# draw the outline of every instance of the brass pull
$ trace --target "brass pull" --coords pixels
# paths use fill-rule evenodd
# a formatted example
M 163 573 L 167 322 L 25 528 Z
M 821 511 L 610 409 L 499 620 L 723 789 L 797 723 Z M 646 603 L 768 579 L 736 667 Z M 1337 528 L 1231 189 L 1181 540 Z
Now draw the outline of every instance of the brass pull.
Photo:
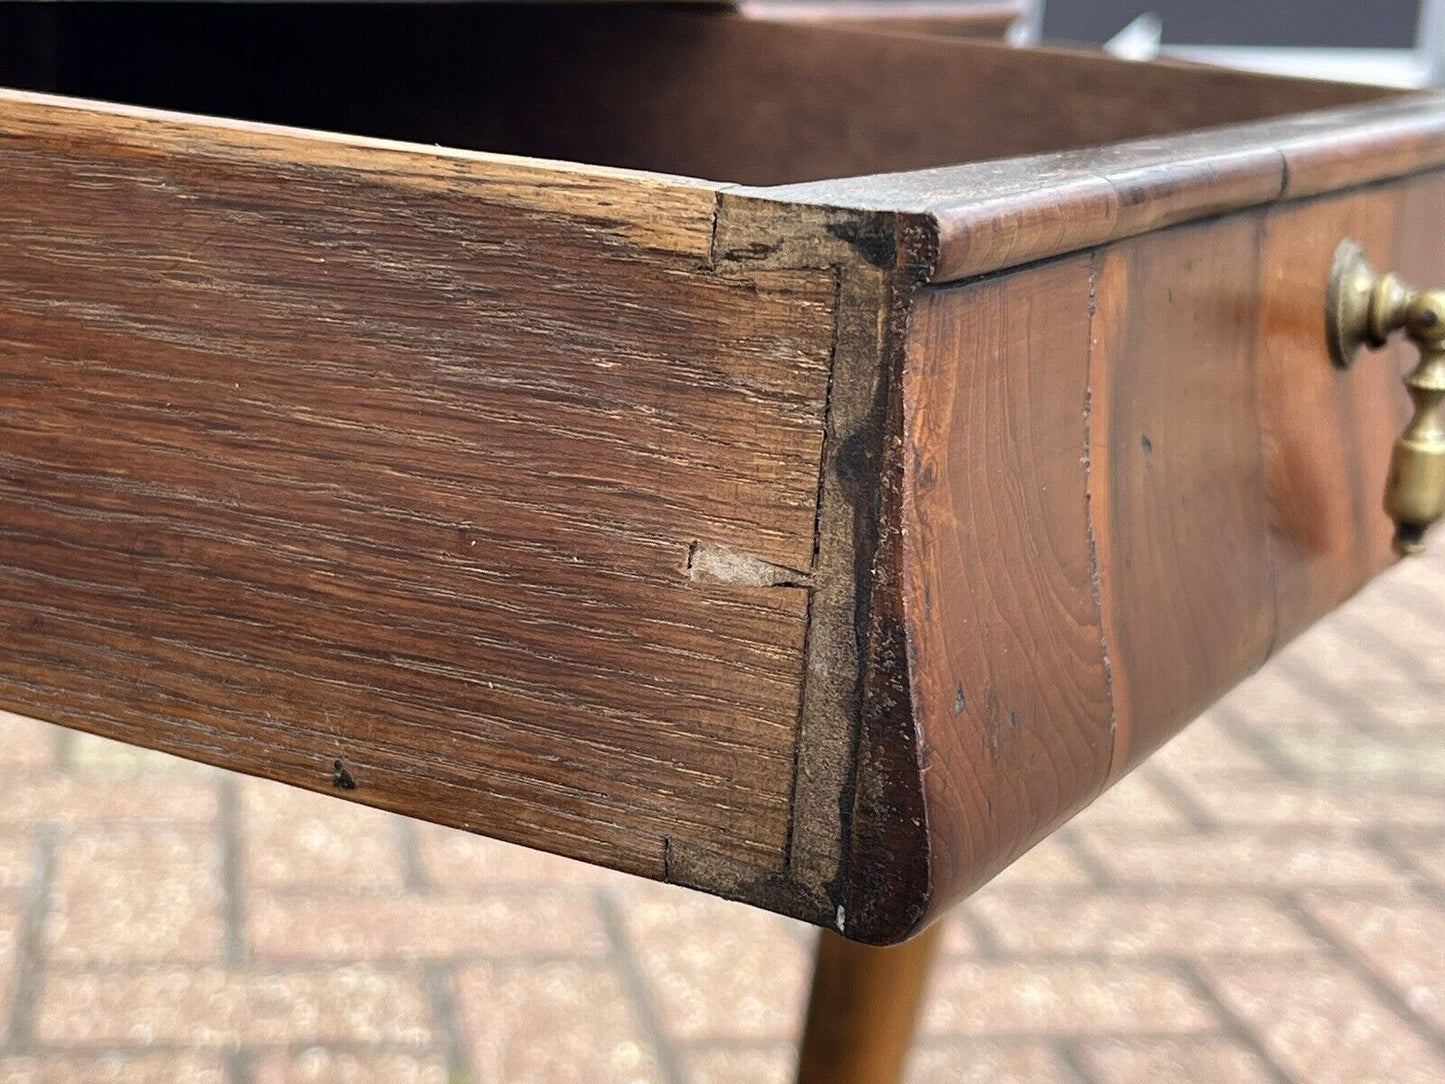
M 1395 445 L 1386 486 L 1384 509 L 1396 523 L 1395 548 L 1402 556 L 1423 551 L 1425 532 L 1445 514 L 1445 428 L 1439 409 L 1445 398 L 1445 289 L 1418 289 L 1404 283 L 1392 272 L 1375 272 L 1356 243 L 1345 239 L 1336 251 L 1327 297 L 1327 335 L 1332 362 L 1344 370 L 1352 366 L 1361 347 L 1381 348 L 1392 332 L 1402 329 L 1420 351 L 1419 363 L 1403 380 L 1414 406 L 1414 415 Z

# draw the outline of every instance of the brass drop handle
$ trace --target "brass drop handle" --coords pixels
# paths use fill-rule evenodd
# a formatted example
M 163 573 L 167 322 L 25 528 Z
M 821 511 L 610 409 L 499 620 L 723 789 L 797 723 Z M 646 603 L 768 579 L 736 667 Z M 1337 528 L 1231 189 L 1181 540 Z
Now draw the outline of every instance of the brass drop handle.
M 1418 289 L 1402 282 L 1393 272 L 1375 272 L 1356 243 L 1347 239 L 1338 246 L 1329 285 L 1327 307 L 1327 335 L 1332 361 L 1341 369 L 1351 368 L 1361 347 L 1382 348 L 1393 331 L 1402 330 L 1421 352 L 1418 365 L 1403 379 L 1414 407 L 1414 415 L 1395 444 L 1385 492 L 1384 509 L 1396 523 L 1395 548 L 1402 556 L 1423 551 L 1425 532 L 1445 514 L 1445 426 L 1439 409 L 1445 398 L 1445 289 Z

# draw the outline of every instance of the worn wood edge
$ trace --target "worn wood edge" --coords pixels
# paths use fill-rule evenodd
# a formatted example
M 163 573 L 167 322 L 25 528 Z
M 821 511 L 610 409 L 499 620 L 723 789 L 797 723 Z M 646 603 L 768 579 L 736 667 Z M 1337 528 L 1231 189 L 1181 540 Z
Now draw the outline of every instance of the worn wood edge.
M 1445 165 L 1445 94 L 1437 92 L 1414 94 L 1392 102 L 1362 109 L 1303 114 L 1293 120 L 1290 136 L 1278 145 L 1285 159 L 1286 173 L 1283 198 L 1297 199 L 1430 170 Z
M 938 237 L 938 256 L 930 284 L 940 285 L 1090 248 L 1173 225 L 1415 173 L 1445 165 L 1445 94 L 1413 93 L 1377 102 L 1086 149 L 903 173 L 824 181 L 751 190 L 771 198 L 865 210 L 885 210 L 931 218 Z
M 532 211 L 557 211 L 590 218 L 598 234 L 621 245 L 636 246 L 707 261 L 718 183 L 663 174 L 466 150 L 0 88 L 0 139 L 23 139 L 36 145 L 85 143 L 104 149 L 106 154 L 134 160 L 161 159 L 181 155 L 197 158 L 323 166 L 392 185 L 471 192 L 488 201 Z
M 919 741 L 913 717 L 897 569 L 901 561 L 898 531 L 901 490 L 901 374 L 903 334 L 911 301 L 933 264 L 935 234 L 923 217 L 783 204 L 737 189 L 719 194 L 713 263 L 720 273 L 748 274 L 761 268 L 826 268 L 836 277 L 839 305 L 819 486 L 820 493 L 786 870 L 762 876 L 713 855 L 669 849 L 667 878 L 727 897 L 747 900 L 837 930 L 852 940 L 890 944 L 913 934 L 925 915 L 931 889 Z
M 0 136 L 36 140 L 86 138 L 133 157 L 236 155 L 322 164 L 384 178 L 389 183 L 475 189 L 490 199 L 540 209 L 574 207 L 590 198 L 598 208 L 598 232 L 615 233 L 621 242 L 708 259 L 706 226 L 720 191 L 749 194 L 778 205 L 892 213 L 932 219 L 937 251 L 929 281 L 941 284 L 1084 249 L 1186 221 L 1420 171 L 1445 164 L 1445 94 L 1389 92 L 1385 101 L 1085 149 L 924 170 L 749 189 L 665 174 L 463 150 L 5 89 L 0 89 Z
M 258 161 L 339 170 L 376 183 L 458 191 L 529 214 L 564 214 L 608 243 L 700 273 L 745 278 L 769 269 L 816 270 L 833 276 L 845 319 L 836 328 L 813 572 L 807 655 L 786 868 L 764 869 L 664 838 L 657 868 L 635 872 L 778 911 L 870 942 L 893 942 L 911 933 L 927 909 L 928 859 L 917 736 L 912 719 L 901 616 L 889 589 L 896 556 L 897 435 L 902 337 L 909 300 L 932 271 L 937 236 L 928 218 L 757 199 L 745 190 L 652 174 L 470 152 L 0 89 L 0 137 L 136 162 L 175 156 L 244 166 Z

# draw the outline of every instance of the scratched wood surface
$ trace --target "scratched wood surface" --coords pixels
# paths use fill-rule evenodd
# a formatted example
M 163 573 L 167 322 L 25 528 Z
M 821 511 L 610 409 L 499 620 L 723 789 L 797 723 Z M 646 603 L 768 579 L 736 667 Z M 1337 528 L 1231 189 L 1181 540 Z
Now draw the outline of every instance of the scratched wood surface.
M 1437 94 L 1409 94 L 1378 101 L 1120 143 L 930 169 L 774 186 L 767 191 L 775 198 L 858 209 L 886 209 L 920 215 L 934 224 L 938 246 L 931 282 L 956 281 L 1195 220 L 1406 176 L 1445 165 L 1445 99 Z
M 1414 214 L 1435 215 L 1445 182 L 1437 175 L 1154 233 L 982 282 L 927 292 L 915 310 L 908 347 L 904 598 L 913 658 L 914 713 L 920 728 L 935 908 L 971 890 L 1135 765 L 1295 635 L 1348 597 L 1389 562 L 1391 527 L 1380 506 L 1390 448 L 1406 417 L 1398 358 L 1366 357 L 1350 375 L 1333 370 L 1323 343 L 1323 290 L 1335 246 L 1344 235 L 1359 239 L 1382 265 L 1401 266 L 1428 282 L 1445 273 L 1445 251 L 1417 239 Z
M 154 118 L 62 110 L 16 96 L 0 104 L 0 626 L 0 704 L 102 733 L 315 788 L 351 787 L 359 799 L 661 877 L 667 847 L 697 845 L 763 868 L 778 864 L 785 843 L 814 522 L 834 291 L 831 275 L 782 271 L 728 276 L 706 273 L 715 195 L 703 187 L 625 184 L 607 175 L 550 173 L 545 193 L 523 166 L 231 129 L 200 130 Z

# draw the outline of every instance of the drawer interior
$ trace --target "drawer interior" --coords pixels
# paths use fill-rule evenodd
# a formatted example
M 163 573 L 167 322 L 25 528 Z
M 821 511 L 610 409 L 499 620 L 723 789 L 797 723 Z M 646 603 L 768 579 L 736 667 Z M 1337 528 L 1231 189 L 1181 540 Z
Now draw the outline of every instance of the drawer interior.
M 1088 146 L 1364 101 L 1391 93 L 1386 90 L 1163 63 L 1139 64 L 1068 50 L 1022 50 L 939 35 L 753 21 L 722 8 L 600 4 L 302 4 L 69 3 L 0 5 L 0 85 L 155 107 L 489 151 L 647 170 L 756 186 L 924 168 Z

